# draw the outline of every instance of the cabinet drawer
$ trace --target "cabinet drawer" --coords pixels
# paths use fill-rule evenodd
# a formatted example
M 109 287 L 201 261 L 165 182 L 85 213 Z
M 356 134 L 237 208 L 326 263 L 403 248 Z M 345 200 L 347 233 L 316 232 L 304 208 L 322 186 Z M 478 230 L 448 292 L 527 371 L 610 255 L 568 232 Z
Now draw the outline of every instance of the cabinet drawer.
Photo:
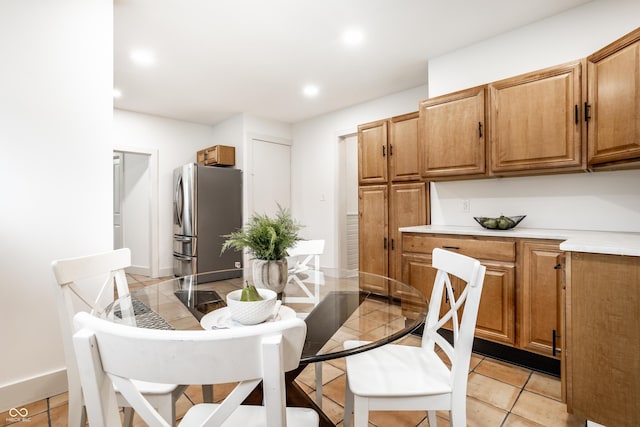
M 501 261 L 515 262 L 516 255 L 515 254 L 516 249 L 515 240 L 498 240 L 483 238 L 478 238 L 470 236 L 460 237 L 437 235 L 414 234 L 410 233 L 403 233 L 402 242 L 403 252 L 407 252 L 431 254 L 434 248 L 441 248 L 457 252 L 474 258 Z

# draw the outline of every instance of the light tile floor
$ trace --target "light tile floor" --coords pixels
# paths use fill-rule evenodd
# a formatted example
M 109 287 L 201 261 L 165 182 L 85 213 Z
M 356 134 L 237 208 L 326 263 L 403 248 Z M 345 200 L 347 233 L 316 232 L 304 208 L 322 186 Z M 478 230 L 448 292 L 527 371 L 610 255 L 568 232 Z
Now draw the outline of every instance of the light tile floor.
M 584 426 L 586 421 L 567 413 L 566 406 L 561 400 L 561 386 L 560 379 L 478 355 L 473 355 L 471 362 L 467 395 L 467 426 L 488 427 L 547 427 Z M 28 410 L 28 416 L 22 420 L 12 417 L 8 412 L 0 413 L 0 425 L 38 427 L 67 426 L 67 398 L 65 393 L 22 406 Z M 343 426 L 345 377 L 344 372 L 344 358 L 323 363 L 323 409 L 337 426 Z M 408 412 L 371 412 L 369 425 L 379 427 L 414 426 L 425 427 L 429 425 L 424 411 Z M 190 386 L 177 403 L 177 415 L 179 419 L 195 403 L 202 402 L 201 386 Z M 315 400 L 315 377 L 313 367 L 307 367 L 296 380 Z M 129 275 L 129 284 L 131 289 L 155 283 L 142 276 Z M 225 396 L 231 387 L 214 386 L 214 397 L 216 401 Z M 447 412 L 438 412 L 438 427 L 449 427 L 449 421 Z M 419 338 L 411 336 L 401 340 L 404 345 L 419 345 Z M 137 417 L 134 425 L 139 426 L 146 425 Z

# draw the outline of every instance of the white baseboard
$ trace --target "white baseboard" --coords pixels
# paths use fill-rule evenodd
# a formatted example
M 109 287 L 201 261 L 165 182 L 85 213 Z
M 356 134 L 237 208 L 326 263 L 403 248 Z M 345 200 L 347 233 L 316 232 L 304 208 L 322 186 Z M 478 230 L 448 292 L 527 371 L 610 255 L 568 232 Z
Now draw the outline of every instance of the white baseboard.
M 159 275 L 160 273 L 160 277 L 174 276 L 173 269 L 173 267 L 166 267 L 164 268 L 160 268 Z
M 126 273 L 140 275 L 151 277 L 151 269 L 150 267 L 142 266 L 130 266 L 125 269 Z
M 35 377 L 8 384 L 0 385 L 0 412 L 8 411 L 12 408 L 20 409 L 27 404 L 66 392 L 68 389 L 66 369 L 63 368 Z M 0 420 L 1 424 L 6 420 Z

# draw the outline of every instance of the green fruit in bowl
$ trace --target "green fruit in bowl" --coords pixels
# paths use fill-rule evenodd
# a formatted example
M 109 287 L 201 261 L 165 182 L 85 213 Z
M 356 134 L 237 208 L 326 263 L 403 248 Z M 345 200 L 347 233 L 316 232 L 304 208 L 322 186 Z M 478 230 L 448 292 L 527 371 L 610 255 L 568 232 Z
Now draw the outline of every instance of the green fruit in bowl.
M 486 218 L 482 223 L 483 226 L 487 228 L 492 229 L 496 228 L 498 225 L 498 220 L 497 220 L 494 218 Z
M 262 296 L 259 294 L 255 286 L 253 285 L 246 285 L 242 290 L 240 301 L 259 301 L 263 300 Z

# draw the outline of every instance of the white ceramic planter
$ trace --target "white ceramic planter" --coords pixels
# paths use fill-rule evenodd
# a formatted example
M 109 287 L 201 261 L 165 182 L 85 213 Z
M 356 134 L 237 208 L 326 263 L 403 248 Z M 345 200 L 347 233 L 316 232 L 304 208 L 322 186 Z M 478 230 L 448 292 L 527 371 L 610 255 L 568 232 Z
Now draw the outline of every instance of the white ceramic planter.
M 288 264 L 286 259 L 270 261 L 255 259 L 253 262 L 253 275 L 254 285 L 258 288 L 264 288 L 272 290 L 279 294 L 282 293 L 286 285 L 288 277 Z

